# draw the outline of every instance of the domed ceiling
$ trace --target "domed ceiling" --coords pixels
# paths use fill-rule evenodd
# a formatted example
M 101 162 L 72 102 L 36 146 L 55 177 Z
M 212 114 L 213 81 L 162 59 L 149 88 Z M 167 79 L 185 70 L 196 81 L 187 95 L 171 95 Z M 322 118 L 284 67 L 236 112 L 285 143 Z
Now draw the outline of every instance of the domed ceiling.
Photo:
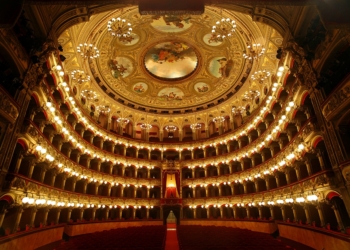
M 229 100 L 230 106 L 234 102 L 241 101 L 240 97 L 246 90 L 255 86 L 258 91 L 263 92 L 263 86 L 254 82 L 249 74 L 259 69 L 275 70 L 277 61 L 275 57 L 278 46 L 282 44 L 282 39 L 276 31 L 265 25 L 252 22 L 250 17 L 244 14 L 231 12 L 213 7 L 206 7 L 204 14 L 200 15 L 140 15 L 137 7 L 131 7 L 93 16 L 89 22 L 73 26 L 61 35 L 59 41 L 64 47 L 66 69 L 73 70 L 81 69 L 91 76 L 91 81 L 76 85 L 79 91 L 89 90 L 97 92 L 96 103 L 110 106 L 122 104 L 142 110 L 172 110 L 191 109 L 195 112 L 197 107 L 207 108 L 219 103 Z M 236 21 L 237 27 L 231 37 L 218 41 L 212 34 L 212 26 L 223 18 L 229 18 Z M 132 28 L 131 37 L 115 37 L 107 29 L 107 22 L 118 17 L 130 23 Z M 260 61 L 254 62 L 244 59 L 243 55 L 249 42 L 263 44 L 267 50 L 264 56 Z M 83 42 L 92 43 L 99 48 L 100 58 L 89 60 L 83 60 L 76 51 L 76 46 Z

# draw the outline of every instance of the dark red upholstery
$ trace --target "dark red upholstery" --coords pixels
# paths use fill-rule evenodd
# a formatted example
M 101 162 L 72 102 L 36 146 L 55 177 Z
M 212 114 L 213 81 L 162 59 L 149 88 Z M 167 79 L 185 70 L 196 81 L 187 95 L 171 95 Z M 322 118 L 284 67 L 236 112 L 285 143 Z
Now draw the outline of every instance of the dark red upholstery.
M 166 228 L 165 226 L 144 226 L 140 227 L 135 227 L 106 230 L 105 231 L 82 235 L 70 238 L 68 242 L 65 242 L 55 249 L 57 250 L 76 249 L 94 249 L 133 250 L 160 250 L 164 249 L 165 244 Z
M 177 231 L 179 244 L 181 250 L 221 250 L 243 249 L 276 250 L 286 250 L 291 248 L 269 235 L 264 233 L 254 232 L 249 230 L 243 229 L 225 227 L 205 226 L 185 226 L 181 225 L 177 227 Z

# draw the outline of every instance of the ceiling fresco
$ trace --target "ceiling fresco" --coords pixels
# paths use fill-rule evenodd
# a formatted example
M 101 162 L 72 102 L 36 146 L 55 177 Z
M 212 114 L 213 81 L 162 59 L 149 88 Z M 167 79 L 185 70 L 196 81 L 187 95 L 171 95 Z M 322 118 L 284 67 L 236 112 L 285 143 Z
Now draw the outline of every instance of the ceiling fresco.
M 90 17 L 90 22 L 74 26 L 61 35 L 59 42 L 74 47 L 74 43 L 81 43 L 87 41 L 97 46 L 100 51 L 100 58 L 84 61 L 70 48 L 65 48 L 67 60 L 66 65 L 71 70 L 81 68 L 91 74 L 92 82 L 79 86 L 79 90 L 92 89 L 99 95 L 106 98 L 99 99 L 109 103 L 114 101 L 117 105 L 121 105 L 116 100 L 151 109 L 163 109 L 167 110 L 189 108 L 207 104 L 221 98 L 235 102 L 241 99 L 236 97 L 240 93 L 246 91 L 248 87 L 255 86 L 263 93 L 263 87 L 251 81 L 249 75 L 262 67 L 271 70 L 276 67 L 275 50 L 282 43 L 282 39 L 276 31 L 266 25 L 254 23 L 249 16 L 207 6 L 203 15 L 152 15 L 140 15 L 136 6 Z M 236 32 L 230 37 L 222 41 L 218 41 L 212 34 L 212 25 L 223 17 L 235 20 L 237 24 Z M 127 20 L 132 26 L 132 37 L 120 37 L 112 36 L 107 30 L 107 21 L 114 17 L 119 17 Z M 268 53 L 258 62 L 252 62 L 243 58 L 246 48 L 247 41 L 252 39 L 265 45 Z

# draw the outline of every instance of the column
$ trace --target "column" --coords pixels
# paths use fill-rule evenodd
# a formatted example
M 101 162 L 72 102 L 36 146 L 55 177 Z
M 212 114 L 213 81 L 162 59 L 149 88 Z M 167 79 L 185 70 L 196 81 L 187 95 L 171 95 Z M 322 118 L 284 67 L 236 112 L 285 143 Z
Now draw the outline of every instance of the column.
M 194 149 L 191 149 L 191 158 L 193 161 L 194 157 Z
M 326 223 L 325 222 L 323 211 L 323 208 L 321 203 L 318 203 L 316 207 L 316 208 L 318 211 L 319 216 L 321 225 L 321 227 L 325 227 Z
M 247 218 L 250 219 L 250 207 L 248 206 L 249 207 L 245 207 L 247 214 Z
M 15 231 L 16 233 L 21 219 L 22 214 L 24 210 L 22 206 L 18 206 L 13 209 L 16 209 L 16 217 L 13 229 L 12 230 L 13 234 Z
M 2 226 L 5 215 L 8 211 L 8 210 L 3 207 L 2 208 L 0 214 L 0 229 Z
M 110 208 L 108 207 L 106 207 L 105 210 L 105 218 L 104 216 L 105 220 L 107 220 L 109 219 L 109 212 Z
M 264 180 L 265 178 L 266 187 L 267 191 L 270 190 L 270 184 L 269 180 L 270 176 L 265 176 Z
M 124 145 L 123 146 L 123 156 L 126 156 L 127 147 Z
M 312 174 L 312 168 L 311 163 L 308 159 L 305 161 L 304 162 L 307 168 L 308 175 L 311 176 Z
M 30 221 L 29 225 L 30 227 L 34 227 L 35 226 L 34 223 L 37 211 L 38 210 L 37 207 L 34 206 L 30 208 L 31 210 Z
M 73 209 L 74 208 L 68 208 L 67 211 L 67 222 L 68 224 L 71 218 L 71 213 Z
M 223 220 L 224 217 L 224 206 L 220 206 L 220 215 Z
M 336 205 L 332 205 L 332 208 L 335 214 L 337 221 L 339 227 L 342 233 L 343 232 L 344 234 L 345 230 L 341 217 L 341 216 L 338 209 L 337 209 Z
M 56 214 L 55 221 L 55 225 L 59 224 L 59 221 L 61 209 L 60 208 L 56 208 L 57 213 Z
M 271 206 L 269 207 L 271 216 L 272 219 L 275 219 L 274 213 L 274 209 L 273 208 L 275 207 Z
M 290 207 L 292 207 L 294 219 L 295 222 L 299 222 L 297 221 L 299 220 L 297 214 L 296 205 L 294 204 Z
M 161 160 L 163 160 L 163 149 L 161 149 Z
M 209 196 L 209 186 L 206 186 L 205 188 L 206 194 L 207 199 Z M 209 217 L 208 216 L 208 218 L 209 218 Z
M 46 166 L 41 166 L 40 173 L 40 182 L 43 183 L 45 178 L 45 175 L 48 169 Z
M 217 186 L 219 192 L 219 196 L 222 196 L 222 185 L 218 185 L 220 186 Z
M 44 210 L 44 218 L 42 224 L 42 225 L 46 226 L 44 225 L 47 225 L 47 220 L 48 214 L 50 210 L 50 208 L 49 207 L 45 207 Z
M 256 192 L 259 192 L 259 185 L 258 180 L 255 180 L 254 183 Z
M 83 219 L 84 208 L 81 208 L 79 211 L 79 217 L 80 223 Z
M 149 208 L 147 206 L 146 211 L 146 218 L 148 221 L 149 217 Z
M 31 178 L 33 173 L 34 167 L 37 162 L 35 158 L 33 158 L 29 160 L 29 165 L 28 174 L 28 178 Z
M 15 171 L 13 172 L 18 173 L 20 166 L 24 157 L 24 153 L 22 152 L 21 152 L 18 157 L 16 162 Z
M 197 213 L 196 215 L 197 210 L 196 207 L 192 207 L 193 211 L 193 216 L 195 220 L 197 217 Z
M 160 206 L 160 219 L 163 219 L 163 208 L 164 207 Z
M 119 206 L 118 213 L 118 219 L 121 219 L 122 217 L 122 213 L 123 209 L 120 207 Z
M 276 180 L 277 187 L 280 187 L 280 182 L 279 173 L 276 171 L 274 175 Z
M 284 205 L 280 206 L 282 214 L 283 221 L 285 221 L 286 223 L 287 220 L 285 212 L 285 206 L 287 205 Z
M 303 206 L 305 213 L 307 222 L 306 220 L 306 223 L 309 225 L 311 225 L 312 222 L 310 216 L 309 208 L 309 204 L 304 204 L 304 206 Z
M 318 159 L 322 170 L 325 170 L 325 165 L 322 154 L 321 152 L 317 152 L 317 157 Z
M 216 156 L 220 155 L 219 154 L 219 145 L 221 144 L 217 144 L 216 146 L 215 144 L 215 148 Z
M 262 207 L 258 207 L 259 217 L 262 221 L 263 218 L 262 213 Z
M 287 183 L 288 184 L 292 183 L 290 181 L 290 170 L 287 166 L 284 171 L 284 174 L 286 175 L 286 179 Z
M 57 171 L 53 170 L 51 171 L 51 175 L 50 186 L 52 186 L 53 188 L 56 179 L 57 173 Z
M 244 190 L 244 194 L 247 194 L 247 181 L 244 181 L 243 184 Z
M 296 172 L 297 179 L 298 181 L 301 180 L 300 171 L 300 165 L 296 163 L 295 162 L 294 168 Z
M 210 217 L 210 207 L 207 207 L 206 209 L 207 215 L 208 220 Z
M 132 219 L 135 219 L 136 217 L 136 209 L 138 208 L 134 207 L 132 209 Z

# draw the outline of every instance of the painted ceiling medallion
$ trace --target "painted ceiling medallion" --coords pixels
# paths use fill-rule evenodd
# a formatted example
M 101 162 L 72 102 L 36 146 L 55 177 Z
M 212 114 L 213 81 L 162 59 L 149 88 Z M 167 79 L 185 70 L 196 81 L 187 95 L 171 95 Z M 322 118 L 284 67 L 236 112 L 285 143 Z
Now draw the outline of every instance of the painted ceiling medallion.
M 149 49 L 148 50 L 145 55 L 144 62 L 146 68 L 149 73 L 157 78 L 167 80 L 176 80 L 183 79 L 189 76 L 194 72 L 197 67 L 198 62 L 198 58 L 193 48 L 189 45 L 183 42 L 179 41 L 169 41 L 165 42 L 159 43 Z

